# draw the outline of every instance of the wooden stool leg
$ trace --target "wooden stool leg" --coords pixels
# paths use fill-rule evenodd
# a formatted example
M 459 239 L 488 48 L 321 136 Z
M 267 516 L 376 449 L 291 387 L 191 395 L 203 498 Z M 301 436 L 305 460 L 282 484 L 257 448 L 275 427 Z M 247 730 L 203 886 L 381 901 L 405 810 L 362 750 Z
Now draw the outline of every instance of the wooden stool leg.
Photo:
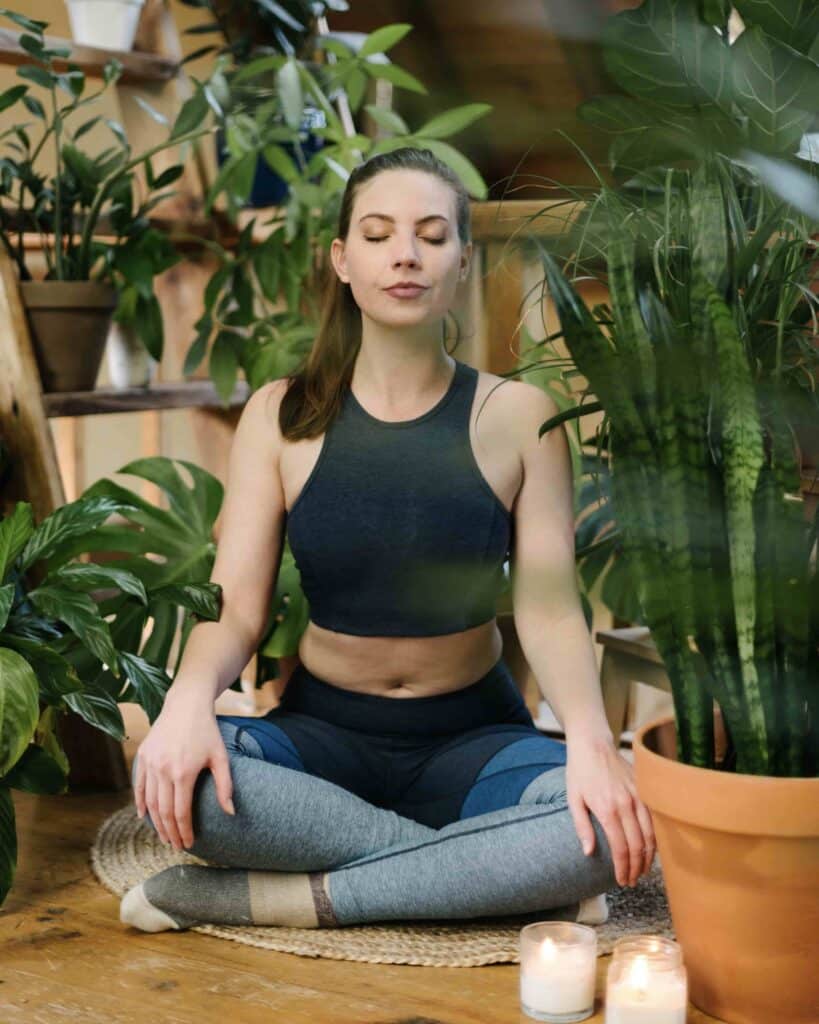
M 601 662 L 600 677 L 605 711 L 608 724 L 612 732 L 616 746 L 619 746 L 621 736 L 626 724 L 631 677 L 629 673 L 623 671 L 615 652 L 604 650 Z

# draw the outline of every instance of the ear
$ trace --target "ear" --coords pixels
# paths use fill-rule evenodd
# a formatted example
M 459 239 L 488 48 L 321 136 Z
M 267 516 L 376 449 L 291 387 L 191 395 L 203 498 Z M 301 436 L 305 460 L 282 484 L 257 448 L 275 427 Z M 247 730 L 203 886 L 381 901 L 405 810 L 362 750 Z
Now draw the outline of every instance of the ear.
M 459 281 L 464 281 L 468 277 L 473 249 L 473 244 L 470 240 L 463 248 L 460 262 Z
M 344 283 L 349 283 L 349 278 L 346 268 L 346 260 L 344 242 L 338 238 L 334 238 L 331 244 L 330 255 L 333 266 L 340 280 Z

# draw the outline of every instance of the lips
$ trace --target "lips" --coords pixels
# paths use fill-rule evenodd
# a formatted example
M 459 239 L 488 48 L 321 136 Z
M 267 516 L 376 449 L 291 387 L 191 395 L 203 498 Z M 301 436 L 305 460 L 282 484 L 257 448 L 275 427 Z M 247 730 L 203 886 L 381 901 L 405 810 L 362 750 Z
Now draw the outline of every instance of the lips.
M 401 285 L 403 286 L 396 286 L 390 289 L 386 289 L 387 293 L 397 298 L 414 298 L 426 291 L 426 287 L 418 286 Z

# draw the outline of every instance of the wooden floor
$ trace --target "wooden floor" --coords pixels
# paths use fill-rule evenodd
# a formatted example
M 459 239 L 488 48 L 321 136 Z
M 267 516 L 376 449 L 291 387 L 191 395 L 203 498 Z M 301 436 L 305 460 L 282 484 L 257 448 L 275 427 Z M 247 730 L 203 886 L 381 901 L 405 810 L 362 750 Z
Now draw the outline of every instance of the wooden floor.
M 526 1024 L 531 1020 L 520 1012 L 518 996 L 519 965 L 504 964 L 477 968 L 430 968 L 368 964 L 304 957 L 255 948 L 192 932 L 143 933 L 119 923 L 119 898 L 99 884 L 91 869 L 88 854 L 101 820 L 132 800 L 132 793 L 74 794 L 46 797 L 12 791 L 19 846 L 18 868 L 12 889 L 0 911 L 0 1024 L 54 1024 L 58 1021 L 85 1024 L 154 1024 L 198 1024 L 230 1018 L 245 1024 L 454 1024 Z M 122 705 L 129 735 L 125 745 L 128 764 L 147 730 L 147 719 L 137 705 Z M 599 958 L 596 1012 L 589 1024 L 604 1024 L 603 995 L 610 956 Z M 716 1020 L 690 1008 L 686 1024 L 704 1024 Z

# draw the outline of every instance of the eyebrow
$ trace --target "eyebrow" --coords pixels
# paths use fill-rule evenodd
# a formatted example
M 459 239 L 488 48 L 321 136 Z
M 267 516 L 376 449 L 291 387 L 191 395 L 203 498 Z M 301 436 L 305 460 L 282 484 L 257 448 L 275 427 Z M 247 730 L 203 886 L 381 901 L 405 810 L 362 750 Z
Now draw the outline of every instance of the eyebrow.
M 437 219 L 443 220 L 448 223 L 448 218 L 442 215 L 435 214 L 431 214 L 418 219 L 415 224 L 422 223 Z M 375 217 L 389 221 L 394 222 L 395 219 L 391 216 L 380 213 L 369 213 L 359 218 L 359 223 L 363 220 L 370 217 Z

